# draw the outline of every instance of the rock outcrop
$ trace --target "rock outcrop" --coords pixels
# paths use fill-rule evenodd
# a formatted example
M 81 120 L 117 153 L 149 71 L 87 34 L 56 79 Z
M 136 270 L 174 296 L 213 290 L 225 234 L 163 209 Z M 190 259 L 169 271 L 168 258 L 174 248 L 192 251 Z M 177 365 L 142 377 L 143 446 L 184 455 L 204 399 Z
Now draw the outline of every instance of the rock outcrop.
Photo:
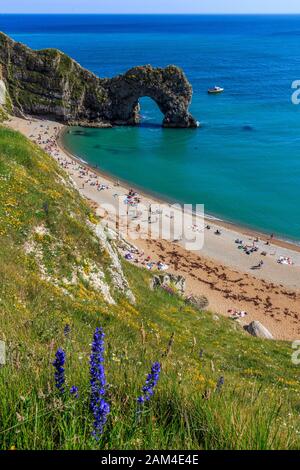
M 6 102 L 6 87 L 4 81 L 0 79 L 0 105 L 4 106 Z
M 9 107 L 8 96 L 5 83 L 3 79 L 2 70 L 1 64 L 0 66 L 0 123 L 8 118 L 7 112 Z
M 187 304 L 191 305 L 195 308 L 201 311 L 207 309 L 209 305 L 209 301 L 206 296 L 203 296 L 189 295 L 185 300 Z
M 13 40 L 4 34 L 0 32 L 0 64 L 5 85 L 12 103 L 12 110 L 15 115 L 36 115 L 54 119 L 67 124 L 74 124 L 98 127 L 110 125 L 136 125 L 139 121 L 139 98 L 146 96 L 152 98 L 157 104 L 164 116 L 163 126 L 173 128 L 197 127 L 197 123 L 188 111 L 192 96 L 192 88 L 185 75 L 181 69 L 175 66 L 169 66 L 165 68 L 154 68 L 149 65 L 132 68 L 124 74 L 110 79 L 100 78 L 83 68 L 79 64 L 63 53 L 54 49 L 35 51 Z
M 273 336 L 267 328 L 258 321 L 253 321 L 253 322 L 246 326 L 245 328 L 247 332 L 253 336 L 265 339 L 274 339 Z
M 163 274 L 165 275 L 156 275 L 151 279 L 150 283 L 150 287 L 153 291 L 155 288 L 164 287 L 162 286 L 169 287 L 174 287 L 174 288 L 179 294 L 183 295 L 185 291 L 186 287 L 186 281 L 184 277 L 179 275 L 167 274 Z

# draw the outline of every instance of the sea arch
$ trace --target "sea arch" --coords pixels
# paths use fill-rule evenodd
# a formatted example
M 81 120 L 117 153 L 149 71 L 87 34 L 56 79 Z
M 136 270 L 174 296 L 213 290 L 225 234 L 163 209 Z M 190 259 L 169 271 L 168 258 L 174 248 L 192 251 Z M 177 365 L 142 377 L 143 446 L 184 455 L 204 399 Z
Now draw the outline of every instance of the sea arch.
M 131 69 L 123 75 L 114 78 L 111 82 L 110 91 L 113 101 L 113 109 L 115 109 L 115 113 L 112 119 L 116 124 L 133 125 L 139 124 L 140 120 L 140 106 L 139 102 L 141 98 L 146 97 L 151 98 L 157 105 L 164 117 L 162 127 L 177 128 L 197 127 L 197 123 L 193 117 L 189 112 L 189 108 L 192 97 L 192 87 L 182 70 L 175 66 L 169 66 L 165 68 L 155 68 L 148 65 L 146 66 L 136 67 Z

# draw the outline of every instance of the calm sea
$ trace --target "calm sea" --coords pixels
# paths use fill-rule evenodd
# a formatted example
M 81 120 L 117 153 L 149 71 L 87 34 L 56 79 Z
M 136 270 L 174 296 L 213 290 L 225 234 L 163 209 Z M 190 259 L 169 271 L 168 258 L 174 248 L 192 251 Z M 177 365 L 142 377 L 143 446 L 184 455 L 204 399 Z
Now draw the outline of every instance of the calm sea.
M 121 73 L 133 66 L 150 63 L 157 66 L 176 64 L 183 67 L 194 89 L 191 112 L 203 124 L 199 130 L 164 130 L 159 127 L 162 117 L 155 103 L 147 98 L 141 100 L 143 124 L 140 128 L 119 128 L 108 130 L 86 130 L 81 136 L 74 130 L 66 136 L 66 144 L 73 151 L 87 161 L 118 177 L 173 200 L 189 203 L 204 203 L 207 212 L 215 216 L 268 232 L 274 232 L 279 236 L 300 241 L 300 106 L 291 105 L 292 81 L 300 78 L 300 16 L 86 16 L 8 16 L 0 15 L 0 29 L 34 48 L 56 47 L 66 52 L 83 65 L 102 77 Z M 225 94 L 217 96 L 208 96 L 207 89 L 215 85 L 224 86 Z

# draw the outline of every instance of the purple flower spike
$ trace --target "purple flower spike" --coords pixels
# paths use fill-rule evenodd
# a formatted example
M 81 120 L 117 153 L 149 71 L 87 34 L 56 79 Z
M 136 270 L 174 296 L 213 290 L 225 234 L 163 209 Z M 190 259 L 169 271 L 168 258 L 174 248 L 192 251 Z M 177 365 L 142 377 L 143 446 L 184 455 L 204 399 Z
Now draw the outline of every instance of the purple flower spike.
M 70 389 L 70 393 L 73 397 L 77 399 L 79 396 L 78 387 L 77 387 L 73 385 Z
M 105 335 L 102 328 L 97 328 L 94 334 L 90 359 L 90 379 L 91 391 L 90 408 L 93 414 L 94 420 L 94 429 L 93 434 L 97 441 L 103 433 L 105 424 L 106 424 L 108 415 L 110 411 L 110 405 L 104 400 L 106 383 L 104 364 L 104 339 Z
M 58 349 L 55 356 L 56 358 L 54 362 L 52 363 L 55 369 L 54 377 L 55 379 L 55 386 L 62 395 L 65 391 L 65 371 L 64 367 L 65 361 L 65 353 L 62 349 Z
M 145 404 L 143 403 L 150 401 L 151 398 L 154 394 L 154 390 L 159 380 L 161 370 L 161 366 L 159 362 L 155 362 L 152 366 L 150 375 L 149 373 L 148 375 L 145 384 L 142 389 L 142 394 L 138 397 L 137 401 L 141 407 Z

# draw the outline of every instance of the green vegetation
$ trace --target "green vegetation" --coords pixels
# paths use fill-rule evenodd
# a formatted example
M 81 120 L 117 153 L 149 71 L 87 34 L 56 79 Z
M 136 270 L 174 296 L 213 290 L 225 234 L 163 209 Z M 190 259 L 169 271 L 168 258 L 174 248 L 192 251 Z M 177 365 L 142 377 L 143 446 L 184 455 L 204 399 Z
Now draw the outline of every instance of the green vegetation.
M 18 133 L 0 127 L 0 339 L 6 342 L 7 356 L 6 365 L 0 367 L 0 449 L 152 449 L 278 449 L 299 448 L 300 418 L 299 369 L 291 363 L 291 348 L 289 344 L 251 338 L 232 322 L 221 317 L 218 321 L 211 313 L 197 311 L 184 303 L 183 299 L 161 290 L 149 291 L 150 273 L 124 262 L 123 269 L 137 300 L 134 306 L 112 287 L 109 270 L 110 258 L 101 247 L 91 227 L 97 221 L 92 211 L 69 182 L 65 174 L 52 159 Z M 89 412 L 89 356 L 93 333 L 97 326 L 102 326 L 106 334 L 105 368 L 109 385 L 107 396 L 111 410 L 103 438 L 97 443 L 91 436 L 92 418 Z M 136 416 L 136 400 L 153 361 L 162 361 L 162 373 L 154 397 L 140 420 Z M 68 386 L 79 386 L 79 400 L 67 395 L 63 401 L 55 391 L 52 362 L 59 346 L 67 353 L 66 372 Z M 102 269 L 106 282 L 110 284 L 116 305 L 108 305 L 87 276 L 96 266 Z M 174 341 L 167 355 L 162 357 L 173 333 Z M 218 394 L 215 384 L 224 376 L 224 384 Z M 72 328 L 68 337 L 63 334 L 66 324 Z
M 6 97 L 5 106 L 4 106 L 6 111 L 10 114 L 12 114 L 13 110 L 13 105 L 10 97 L 8 93 L 6 93 Z M 6 116 L 6 120 L 7 118 L 9 116 Z
M 1 105 L 0 106 L 0 123 L 5 122 L 3 121 L 7 120 L 8 116 L 7 114 Z

